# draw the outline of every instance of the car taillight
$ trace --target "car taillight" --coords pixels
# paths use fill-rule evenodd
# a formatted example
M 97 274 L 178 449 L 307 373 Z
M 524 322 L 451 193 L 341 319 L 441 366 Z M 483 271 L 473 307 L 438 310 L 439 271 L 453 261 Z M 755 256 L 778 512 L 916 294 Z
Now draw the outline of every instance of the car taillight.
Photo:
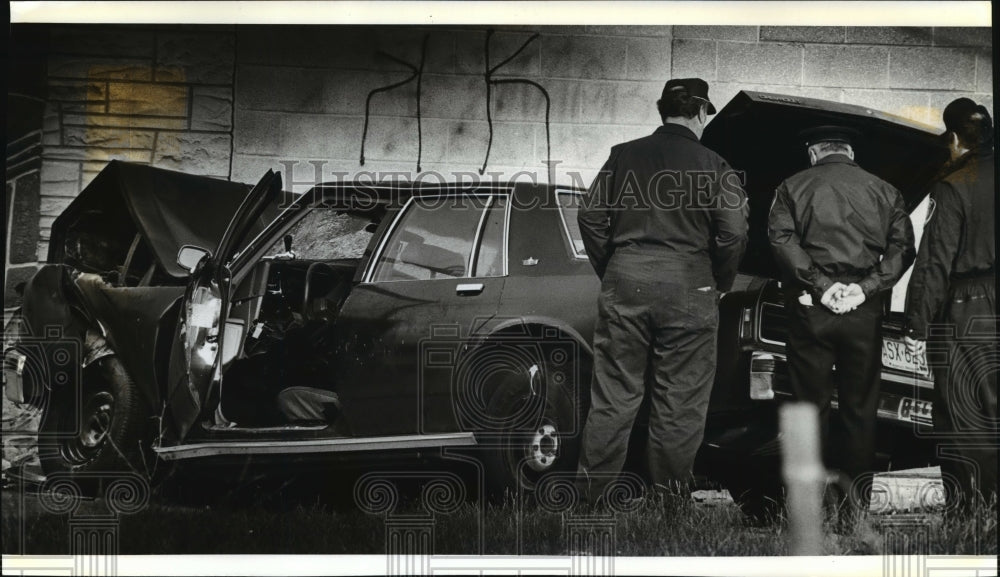
M 772 303 L 764 303 L 761 307 L 760 325 L 759 329 L 760 339 L 764 342 L 775 344 L 784 345 L 787 337 L 787 314 L 785 308 L 780 305 Z
M 742 310 L 739 328 L 739 335 L 740 341 L 750 341 L 754 338 L 753 327 L 753 315 L 754 309 L 751 307 L 744 307 Z
M 769 353 L 755 352 L 751 358 L 750 383 L 750 398 L 754 400 L 770 400 L 774 398 L 774 382 L 777 363 L 774 355 Z

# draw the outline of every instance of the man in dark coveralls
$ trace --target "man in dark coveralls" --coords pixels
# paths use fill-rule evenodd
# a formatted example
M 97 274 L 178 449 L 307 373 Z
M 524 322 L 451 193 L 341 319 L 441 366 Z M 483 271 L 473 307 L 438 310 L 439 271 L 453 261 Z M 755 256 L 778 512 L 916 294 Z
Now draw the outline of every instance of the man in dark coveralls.
M 942 474 L 952 477 L 945 482 L 947 504 L 960 510 L 975 504 L 977 499 L 995 500 L 997 489 L 997 380 L 998 360 L 995 249 L 995 160 L 993 146 L 993 124 L 988 110 L 965 97 L 951 102 L 944 110 L 945 134 L 952 159 L 943 176 L 930 190 L 931 202 L 917 260 L 908 289 L 906 309 L 906 343 L 913 353 L 922 354 L 927 340 L 928 360 L 935 377 L 932 416 L 935 434 L 943 434 L 939 446 Z
M 791 388 L 796 399 L 818 405 L 827 465 L 843 471 L 859 489 L 874 465 L 876 415 L 880 378 L 884 299 L 915 258 L 914 233 L 901 195 L 894 187 L 856 165 L 851 140 L 859 134 L 847 128 L 825 126 L 803 132 L 812 166 L 786 179 L 777 189 L 769 218 L 769 239 L 786 283 L 788 322 L 787 354 Z M 842 439 L 828 440 L 831 398 L 837 390 Z M 864 490 L 855 490 L 848 504 L 865 510 L 868 496 Z
M 703 437 L 707 407 L 715 372 L 719 292 L 730 290 L 747 243 L 747 212 L 741 174 L 731 170 L 726 161 L 698 141 L 714 107 L 708 98 L 708 84 L 699 78 L 668 80 L 657 104 L 663 124 L 652 135 L 614 146 L 579 212 L 578 219 L 587 254 L 602 283 L 594 341 L 594 371 L 590 410 L 584 429 L 577 483 L 586 500 L 594 504 L 623 467 L 632 427 L 648 383 L 652 390 L 647 462 L 654 487 L 676 489 L 690 480 L 695 456 Z

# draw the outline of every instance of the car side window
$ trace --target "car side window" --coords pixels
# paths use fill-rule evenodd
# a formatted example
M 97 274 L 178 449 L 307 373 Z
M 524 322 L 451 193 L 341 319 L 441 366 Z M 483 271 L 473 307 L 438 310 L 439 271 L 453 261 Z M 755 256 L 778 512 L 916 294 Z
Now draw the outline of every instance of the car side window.
M 410 280 L 429 280 L 447 278 L 460 278 L 469 276 L 469 264 L 484 211 L 489 200 L 488 196 L 445 196 L 439 197 L 415 197 L 410 203 L 380 254 L 371 278 L 375 282 L 384 282 Z
M 504 275 L 504 267 L 506 243 L 506 226 L 507 196 L 495 196 L 487 209 L 482 230 L 475 267 L 471 276 L 480 277 L 495 277 Z
M 586 254 L 582 237 L 577 218 L 578 212 L 583 199 L 582 195 L 577 193 L 560 191 L 556 193 L 559 206 L 560 213 L 564 227 L 564 231 L 568 236 L 574 255 L 579 258 L 586 258 Z
M 503 276 L 506 247 L 507 198 L 502 195 L 459 195 L 455 196 L 415 197 L 410 203 L 383 247 L 370 278 L 371 282 L 387 282 L 409 280 Z

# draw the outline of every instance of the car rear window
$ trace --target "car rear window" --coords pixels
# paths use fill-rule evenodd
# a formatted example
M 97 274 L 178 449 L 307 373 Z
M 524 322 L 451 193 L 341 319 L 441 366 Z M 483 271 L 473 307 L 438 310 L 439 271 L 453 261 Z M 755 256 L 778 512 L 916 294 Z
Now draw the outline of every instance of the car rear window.
M 557 191 L 556 195 L 564 228 L 575 256 L 584 258 L 587 256 L 585 250 L 582 237 L 577 219 L 578 210 L 583 198 L 582 193 L 571 191 Z

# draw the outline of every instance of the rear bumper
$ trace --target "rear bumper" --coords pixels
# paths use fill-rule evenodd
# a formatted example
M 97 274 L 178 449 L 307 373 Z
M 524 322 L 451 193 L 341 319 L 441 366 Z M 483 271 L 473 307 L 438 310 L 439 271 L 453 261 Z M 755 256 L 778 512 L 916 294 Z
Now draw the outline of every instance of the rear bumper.
M 750 397 L 757 401 L 766 401 L 776 399 L 793 399 L 788 379 L 787 357 L 781 353 L 755 351 L 751 353 L 750 376 Z M 910 395 L 884 391 L 880 392 L 876 418 L 882 422 L 906 426 L 931 426 L 932 403 L 930 396 L 930 391 L 915 384 Z M 891 383 L 897 388 L 906 378 L 884 372 L 882 376 L 883 383 Z M 837 394 L 834 390 L 831 404 L 834 409 L 838 408 Z

